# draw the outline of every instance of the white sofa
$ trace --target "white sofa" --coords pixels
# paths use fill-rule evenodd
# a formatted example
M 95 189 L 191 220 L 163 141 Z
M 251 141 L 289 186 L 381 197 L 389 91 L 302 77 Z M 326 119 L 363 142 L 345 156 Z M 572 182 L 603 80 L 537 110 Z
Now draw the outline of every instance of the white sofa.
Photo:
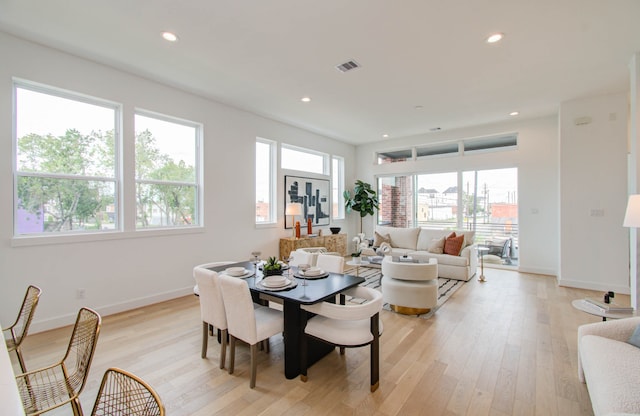
M 392 248 L 392 252 L 387 254 L 394 256 L 406 255 L 423 260 L 437 259 L 438 267 L 438 276 L 452 279 L 468 281 L 475 275 L 478 263 L 477 247 L 474 243 L 475 231 L 442 230 L 435 230 L 423 228 L 399 228 L 384 226 L 376 226 L 376 232 L 382 236 L 389 236 L 389 243 Z M 432 241 L 449 235 L 454 231 L 459 235 L 463 234 L 465 238 L 465 243 L 459 255 L 437 254 L 428 251 Z
M 614 415 L 640 415 L 640 348 L 626 342 L 640 322 L 640 317 L 622 319 L 583 325 L 578 328 L 578 375 L 581 382 L 586 382 L 595 416 Z

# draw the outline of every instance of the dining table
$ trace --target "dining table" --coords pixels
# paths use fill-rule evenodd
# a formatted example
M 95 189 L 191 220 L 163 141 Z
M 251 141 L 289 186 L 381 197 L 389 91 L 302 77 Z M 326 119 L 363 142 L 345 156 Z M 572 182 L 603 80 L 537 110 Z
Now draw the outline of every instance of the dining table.
M 259 263 L 247 261 L 210 268 L 212 270 L 220 273 L 231 267 L 242 267 L 255 273 L 243 278 L 247 283 L 255 303 L 266 304 L 269 300 L 282 304 L 284 324 L 283 338 L 284 348 L 284 371 L 286 379 L 292 379 L 300 375 L 301 343 L 307 320 L 313 315 L 300 307 L 303 305 L 308 305 L 326 301 L 335 303 L 337 295 L 346 290 L 357 286 L 366 280 L 361 277 L 338 273 L 326 273 L 326 276 L 315 278 L 301 278 L 297 269 L 293 266 L 282 273 L 293 282 L 292 286 L 282 289 L 265 287 L 261 282 L 264 277 Z M 335 347 L 315 339 L 308 339 L 307 361 L 309 366 L 316 362 L 335 349 Z M 344 301 L 344 295 L 339 297 Z

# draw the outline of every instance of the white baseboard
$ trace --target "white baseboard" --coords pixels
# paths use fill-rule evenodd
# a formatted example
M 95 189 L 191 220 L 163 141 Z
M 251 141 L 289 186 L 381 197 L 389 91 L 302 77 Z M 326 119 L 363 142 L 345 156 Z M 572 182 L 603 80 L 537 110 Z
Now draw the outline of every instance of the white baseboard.
M 629 295 L 630 293 L 630 288 L 627 286 L 621 286 L 601 283 L 591 282 L 587 282 L 560 278 L 558 281 L 559 286 L 568 287 L 591 290 L 599 291 L 604 292 L 611 291 L 622 294 Z
M 553 276 L 557 276 L 557 272 L 551 269 L 533 268 L 520 266 L 516 269 L 520 272 L 525 273 L 527 273 L 544 275 Z
M 169 300 L 185 296 L 193 293 L 193 286 L 138 298 L 128 300 L 114 304 L 90 307 L 95 310 L 103 317 L 114 314 L 134 309 L 152 304 Z M 34 319 L 29 330 L 29 334 L 37 333 L 70 325 L 73 325 L 77 316 L 77 311 L 72 314 L 63 315 L 55 317 L 39 320 Z

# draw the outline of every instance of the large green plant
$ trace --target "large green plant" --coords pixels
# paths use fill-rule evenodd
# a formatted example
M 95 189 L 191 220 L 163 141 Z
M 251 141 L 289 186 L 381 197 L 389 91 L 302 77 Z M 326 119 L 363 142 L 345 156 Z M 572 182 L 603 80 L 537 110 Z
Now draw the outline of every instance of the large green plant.
M 375 215 L 374 209 L 379 209 L 379 203 L 376 191 L 371 188 L 371 185 L 360 180 L 356 180 L 353 192 L 353 197 L 347 189 L 342 193 L 345 201 L 345 206 L 347 213 L 354 211 L 359 212 L 360 216 L 360 233 L 362 233 L 363 225 L 363 218 L 369 215 Z

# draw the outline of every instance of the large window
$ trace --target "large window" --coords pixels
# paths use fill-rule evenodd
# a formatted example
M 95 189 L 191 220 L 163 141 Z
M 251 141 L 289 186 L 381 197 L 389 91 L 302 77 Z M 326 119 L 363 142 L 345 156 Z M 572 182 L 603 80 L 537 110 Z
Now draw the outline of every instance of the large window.
M 517 168 L 503 169 L 380 177 L 378 183 L 380 206 L 377 223 L 397 227 L 421 227 L 439 229 L 467 229 L 476 231 L 476 242 L 496 250 L 503 264 L 511 264 L 517 257 L 518 237 Z
M 116 104 L 71 93 L 17 81 L 14 85 L 15 101 L 15 164 L 14 235 L 26 235 L 94 232 L 119 228 L 120 214 L 118 208 L 117 149 L 119 129 L 117 114 L 120 108 Z
M 156 227 L 178 227 L 199 225 L 199 199 L 200 188 L 199 184 L 198 153 L 200 132 L 201 128 L 198 124 L 149 113 L 138 112 L 135 117 L 136 152 L 135 156 L 136 178 L 136 228 L 141 229 Z
M 283 144 L 281 148 L 281 168 L 286 169 L 295 170 L 325 175 L 329 175 L 329 158 L 327 154 Z
M 275 185 L 275 177 L 276 173 L 275 168 L 276 143 L 272 141 L 260 138 L 256 138 L 256 154 L 255 158 L 256 172 L 255 180 L 256 192 L 256 210 L 255 217 L 256 224 L 271 224 L 276 222 Z
M 331 182 L 332 190 L 332 219 L 344 219 L 345 215 L 344 200 L 343 201 L 344 183 L 344 158 L 336 156 L 332 156 L 332 173 L 331 171 L 332 178 Z

